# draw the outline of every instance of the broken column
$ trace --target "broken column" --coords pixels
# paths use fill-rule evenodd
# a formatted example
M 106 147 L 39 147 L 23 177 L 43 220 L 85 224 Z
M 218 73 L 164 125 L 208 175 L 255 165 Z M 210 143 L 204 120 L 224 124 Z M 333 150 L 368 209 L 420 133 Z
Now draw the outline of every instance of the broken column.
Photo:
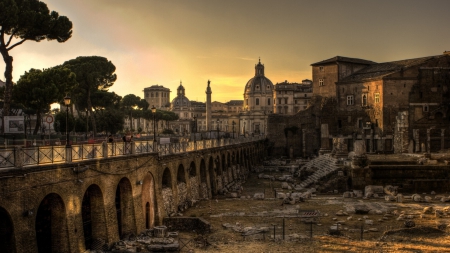
M 333 138 L 333 152 L 336 158 L 347 158 L 348 156 L 348 151 L 346 141 L 346 139 L 342 138 Z
M 331 151 L 330 148 L 329 137 L 328 124 L 321 124 L 321 147 L 319 151 L 319 154 L 324 155 L 322 154 L 328 153 Z
M 352 158 L 352 168 L 363 168 L 367 166 L 368 164 L 368 160 L 366 154 L 366 145 L 364 140 L 356 140 L 354 144 L 354 151 L 355 155 Z

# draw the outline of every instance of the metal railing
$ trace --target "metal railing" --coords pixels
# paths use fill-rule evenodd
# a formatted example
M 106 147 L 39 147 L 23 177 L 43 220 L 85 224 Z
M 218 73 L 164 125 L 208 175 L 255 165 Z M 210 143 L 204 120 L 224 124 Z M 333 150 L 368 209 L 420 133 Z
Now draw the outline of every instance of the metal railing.
M 257 137 L 242 137 L 234 139 L 212 139 L 177 143 L 159 144 L 149 140 L 129 142 L 122 142 L 87 144 L 74 145 L 67 147 L 63 145 L 55 146 L 19 147 L 0 149 L 0 169 L 27 166 L 44 165 L 49 164 L 69 162 L 78 162 L 80 161 L 138 154 L 153 153 L 157 152 L 159 156 L 163 156 L 172 154 L 176 154 L 232 145 L 257 141 L 264 138 L 257 135 Z

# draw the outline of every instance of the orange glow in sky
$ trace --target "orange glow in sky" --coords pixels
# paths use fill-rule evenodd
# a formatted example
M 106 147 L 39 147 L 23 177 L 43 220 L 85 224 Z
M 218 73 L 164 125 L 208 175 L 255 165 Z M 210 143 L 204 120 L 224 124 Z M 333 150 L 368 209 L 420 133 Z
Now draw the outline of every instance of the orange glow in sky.
M 79 56 L 97 55 L 106 57 L 115 64 L 118 79 L 110 90 L 122 96 L 132 93 L 142 97 L 144 88 L 158 83 L 172 90 L 171 99 L 175 97 L 176 91 L 181 79 L 186 90 L 187 97 L 192 100 L 205 101 L 205 89 L 209 78 L 211 82 L 213 101 L 225 102 L 234 99 L 243 99 L 244 85 L 254 74 L 254 68 L 259 56 L 266 68 L 264 73 L 274 83 L 286 81 L 297 82 L 312 76 L 310 64 L 339 55 L 381 62 L 441 54 L 444 50 L 450 50 L 450 36 L 448 32 L 450 0 L 421 1 L 417 0 L 379 0 L 375 1 L 347 0 L 282 0 L 229 0 L 225 1 L 211 0 L 131 0 L 127 1 L 121 0 L 43 0 L 50 8 L 67 17 L 73 22 L 73 37 L 65 43 L 49 42 L 44 41 L 39 43 L 28 41 L 9 52 L 14 58 L 14 81 L 31 68 L 41 69 L 57 65 Z M 1 61 L 0 68 L 5 69 Z

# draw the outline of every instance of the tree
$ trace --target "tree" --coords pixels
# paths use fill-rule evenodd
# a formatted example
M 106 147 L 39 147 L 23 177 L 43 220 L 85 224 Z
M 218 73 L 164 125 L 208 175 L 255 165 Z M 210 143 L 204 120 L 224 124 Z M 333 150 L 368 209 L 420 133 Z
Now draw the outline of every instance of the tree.
M 37 0 L 0 0 L 0 52 L 6 65 L 4 74 L 6 81 L 4 95 L 3 116 L 10 116 L 10 110 L 13 82 L 12 83 L 13 58 L 10 54 L 11 50 L 29 40 L 39 42 L 43 40 L 56 40 L 61 43 L 67 41 L 72 36 L 72 23 L 66 16 L 61 16 L 55 11 L 50 12 L 46 4 Z
M 139 119 L 144 116 L 144 112 L 148 109 L 149 105 L 147 101 L 145 99 L 141 99 L 140 97 L 133 94 L 128 94 L 123 97 L 122 102 L 122 107 L 125 113 L 129 115 L 130 122 L 132 122 L 133 115 Z M 131 127 L 132 129 L 132 125 L 131 123 Z
M 92 117 L 92 107 L 93 109 L 92 98 L 93 94 L 99 91 L 106 91 L 113 85 L 117 78 L 116 74 L 114 74 L 116 68 L 112 63 L 112 62 L 103 57 L 97 56 L 81 56 L 65 62 L 63 66 L 70 68 L 75 73 L 78 84 L 74 90 L 74 100 L 79 103 L 82 101 L 86 101 L 87 109 L 87 117 L 91 119 L 92 129 L 95 137 L 97 131 L 95 117 Z
M 14 101 L 21 103 L 26 108 L 28 108 L 36 113 L 37 119 L 36 126 L 34 130 L 34 134 L 37 134 L 39 127 L 40 129 L 41 115 L 42 113 L 50 112 L 50 106 L 52 103 L 61 102 L 66 94 L 71 90 L 72 90 L 76 83 L 75 78 L 75 74 L 68 69 L 61 66 L 57 66 L 52 68 L 42 70 L 32 69 L 21 76 L 18 82 L 14 87 L 13 94 Z

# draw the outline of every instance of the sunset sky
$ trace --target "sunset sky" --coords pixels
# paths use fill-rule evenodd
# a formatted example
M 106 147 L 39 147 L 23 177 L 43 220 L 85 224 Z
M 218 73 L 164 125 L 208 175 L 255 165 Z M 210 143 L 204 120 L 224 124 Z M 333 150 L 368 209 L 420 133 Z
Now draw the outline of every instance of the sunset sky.
M 381 62 L 441 54 L 450 48 L 449 15 L 450 1 L 446 0 L 364 0 L 225 0 L 60 0 L 44 0 L 48 7 L 69 18 L 73 23 L 73 37 L 65 43 L 47 42 L 34 43 L 29 41 L 9 52 L 14 58 L 14 82 L 29 68 L 47 68 L 77 57 L 95 55 L 107 57 L 116 66 L 118 79 L 110 90 L 122 96 L 131 93 L 143 97 L 143 88 L 156 84 L 172 89 L 171 100 L 175 97 L 177 88 L 181 80 L 186 90 L 187 97 L 191 100 L 205 101 L 206 80 L 211 79 L 213 101 L 225 102 L 234 99 L 243 99 L 244 84 L 254 75 L 254 67 L 260 56 L 265 68 L 265 74 L 274 84 L 281 81 L 298 82 L 311 76 L 311 64 L 337 55 L 360 58 Z M 4 64 L 1 60 L 0 69 L 4 70 Z

